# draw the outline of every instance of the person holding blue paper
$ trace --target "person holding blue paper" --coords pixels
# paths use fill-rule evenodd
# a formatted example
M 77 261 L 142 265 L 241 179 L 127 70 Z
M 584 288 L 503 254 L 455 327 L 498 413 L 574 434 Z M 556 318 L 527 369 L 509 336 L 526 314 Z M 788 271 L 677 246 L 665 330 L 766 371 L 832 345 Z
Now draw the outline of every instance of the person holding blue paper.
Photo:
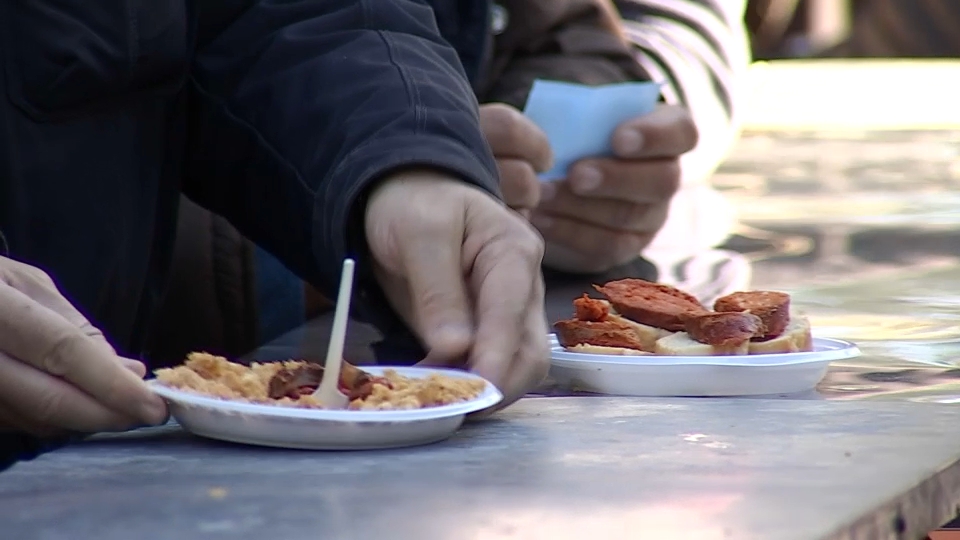
M 732 222 L 729 206 L 706 182 L 737 137 L 738 88 L 749 62 L 749 49 L 742 21 L 744 1 L 658 0 L 571 0 L 560 2 L 533 0 L 505 0 L 498 2 L 508 22 L 494 40 L 494 63 L 479 91 L 481 100 L 490 103 L 480 108 L 486 132 L 501 166 L 501 185 L 507 203 L 529 216 L 547 241 L 545 264 L 548 285 L 590 274 L 596 279 L 628 275 L 671 280 L 673 266 L 694 256 L 708 260 L 701 273 L 709 276 L 708 266 L 744 267 L 736 255 L 707 251 L 727 238 Z M 545 108 L 536 120 L 550 132 L 544 135 L 526 117 L 504 109 L 504 103 L 518 110 L 538 105 L 527 101 L 536 80 L 577 82 L 592 87 L 641 81 L 661 82 L 661 104 L 651 113 L 623 121 L 610 135 L 603 155 L 568 155 L 568 143 L 586 143 L 595 126 L 585 122 L 565 131 L 552 129 L 549 121 L 570 121 L 570 109 L 598 119 L 611 112 L 590 101 L 590 88 L 567 88 L 565 94 L 583 93 L 579 107 L 561 102 Z M 614 87 L 596 99 L 610 101 L 621 98 Z M 724 287 L 744 286 L 742 271 Z M 623 87 L 642 100 L 647 89 Z M 544 158 L 549 139 L 553 144 L 553 162 Z M 655 266 L 637 257 L 642 252 Z M 503 134 L 517 134 L 513 140 L 502 138 Z M 563 90 L 554 82 L 549 90 Z

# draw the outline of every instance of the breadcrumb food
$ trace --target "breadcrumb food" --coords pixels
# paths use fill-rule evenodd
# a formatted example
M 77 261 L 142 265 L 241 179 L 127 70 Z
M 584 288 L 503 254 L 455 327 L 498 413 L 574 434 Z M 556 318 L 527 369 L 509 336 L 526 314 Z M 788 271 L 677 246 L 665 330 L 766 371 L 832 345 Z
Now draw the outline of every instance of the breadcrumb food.
M 248 366 L 232 362 L 223 357 L 198 352 L 189 354 L 185 364 L 176 367 L 160 369 L 155 372 L 157 379 L 165 385 L 185 391 L 216 398 L 254 403 L 258 404 L 304 408 L 323 408 L 323 404 L 309 393 L 294 397 L 286 396 L 276 399 L 270 397 L 270 381 L 282 370 L 294 371 L 312 365 L 307 362 L 294 360 L 268 363 L 253 363 Z M 386 370 L 382 377 L 375 377 L 369 391 L 349 403 L 349 410 L 406 410 L 441 406 L 477 398 L 484 390 L 486 384 L 483 380 L 457 378 L 435 372 L 423 378 L 406 377 L 393 370 Z

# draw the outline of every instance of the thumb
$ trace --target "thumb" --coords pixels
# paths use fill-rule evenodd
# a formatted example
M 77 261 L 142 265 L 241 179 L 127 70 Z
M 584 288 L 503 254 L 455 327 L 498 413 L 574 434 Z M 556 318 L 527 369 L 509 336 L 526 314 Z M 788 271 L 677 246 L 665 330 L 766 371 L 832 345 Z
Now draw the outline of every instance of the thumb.
M 460 264 L 460 244 L 446 245 L 440 239 L 420 237 L 412 240 L 411 245 L 402 251 L 405 273 L 414 314 L 422 338 L 428 350 L 427 361 L 442 363 L 466 354 L 472 344 L 474 335 L 471 306 Z

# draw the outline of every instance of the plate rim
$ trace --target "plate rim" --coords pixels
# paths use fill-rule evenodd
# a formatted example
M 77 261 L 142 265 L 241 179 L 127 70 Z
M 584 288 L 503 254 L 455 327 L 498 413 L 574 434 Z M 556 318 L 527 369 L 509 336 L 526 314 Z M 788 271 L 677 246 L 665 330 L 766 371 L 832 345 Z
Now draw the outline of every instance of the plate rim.
M 432 374 L 439 373 L 465 379 L 483 380 L 486 384 L 484 391 L 473 400 L 436 407 L 411 410 L 387 410 L 365 411 L 313 409 L 258 404 L 246 402 L 233 401 L 201 395 L 167 386 L 155 378 L 145 381 L 153 392 L 167 401 L 177 405 L 199 407 L 225 413 L 244 414 L 282 419 L 292 419 L 349 423 L 395 423 L 425 421 L 464 415 L 491 407 L 502 401 L 504 396 L 493 383 L 478 375 L 458 369 L 408 366 L 362 366 L 363 370 L 376 374 L 381 374 L 387 370 L 394 370 L 403 375 L 408 376 L 412 373 Z
M 814 345 L 829 346 L 827 350 L 790 353 L 726 356 L 674 356 L 652 355 L 627 356 L 617 355 L 598 355 L 566 351 L 558 342 L 554 333 L 550 333 L 551 364 L 561 362 L 565 364 L 600 364 L 643 367 L 655 366 L 659 367 L 680 366 L 706 366 L 752 368 L 773 367 L 812 363 L 832 362 L 854 358 L 861 356 L 862 352 L 856 344 L 842 339 L 813 336 Z M 643 361 L 652 357 L 661 361 Z M 748 363 L 745 359 L 753 360 Z

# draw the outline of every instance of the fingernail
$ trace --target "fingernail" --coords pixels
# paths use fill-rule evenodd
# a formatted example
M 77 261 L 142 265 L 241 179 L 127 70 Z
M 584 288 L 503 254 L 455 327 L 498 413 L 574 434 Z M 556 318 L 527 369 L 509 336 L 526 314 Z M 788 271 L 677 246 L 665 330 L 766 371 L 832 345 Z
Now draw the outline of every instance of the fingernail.
M 542 202 L 552 200 L 556 193 L 556 187 L 553 183 L 543 182 L 540 187 L 540 199 Z
M 625 130 L 616 134 L 613 141 L 614 151 L 619 155 L 627 157 L 637 154 L 642 148 L 644 140 L 642 134 L 636 130 Z
M 603 179 L 601 171 L 596 167 L 592 165 L 582 165 L 575 168 L 571 180 L 571 186 L 576 193 L 584 193 L 592 191 L 599 187 Z
M 121 362 L 126 369 L 132 372 L 139 377 L 142 378 L 146 375 L 146 369 L 145 365 L 141 362 L 134 360 L 125 358 L 121 358 Z
M 159 425 L 165 423 L 169 416 L 169 412 L 166 404 L 161 398 L 157 397 L 156 399 L 143 404 L 141 418 L 146 421 L 149 425 Z

